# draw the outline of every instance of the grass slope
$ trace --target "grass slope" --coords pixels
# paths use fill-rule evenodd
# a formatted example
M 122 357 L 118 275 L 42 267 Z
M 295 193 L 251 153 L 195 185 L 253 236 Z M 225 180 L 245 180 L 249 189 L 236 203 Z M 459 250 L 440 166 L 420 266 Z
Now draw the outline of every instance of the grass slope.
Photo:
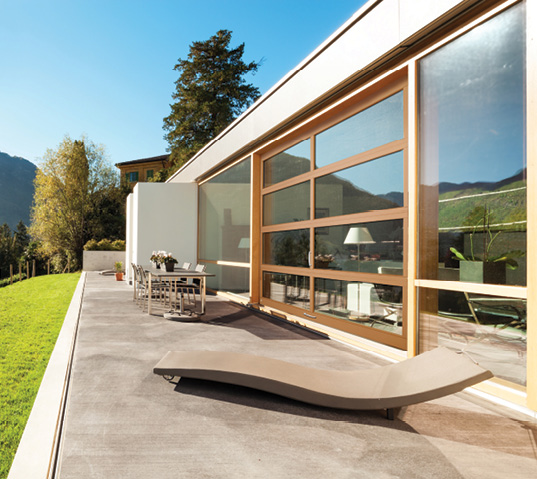
M 81 274 L 73 274 L 41 276 L 0 289 L 0 471 L 0 479 L 6 479 L 43 376 L 79 278 Z

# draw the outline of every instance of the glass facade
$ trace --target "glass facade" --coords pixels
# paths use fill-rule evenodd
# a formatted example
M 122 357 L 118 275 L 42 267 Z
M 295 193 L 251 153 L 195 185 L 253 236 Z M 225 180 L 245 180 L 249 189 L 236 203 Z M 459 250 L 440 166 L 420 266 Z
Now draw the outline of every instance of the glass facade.
M 526 356 L 527 352 L 526 313 L 526 300 L 522 299 L 424 288 L 419 289 L 419 298 L 420 350 L 425 351 L 441 346 L 458 351 L 462 351 L 483 367 L 491 370 L 496 377 L 524 386 L 526 382 Z
M 242 262 L 249 262 L 249 248 L 244 248 L 246 238 L 249 246 L 250 230 L 250 160 L 248 159 L 236 165 L 201 185 L 199 189 L 199 226 L 200 230 L 199 257 L 205 260 L 218 260 Z
M 278 302 L 307 310 L 310 310 L 310 281 L 309 277 L 290 274 L 265 272 L 263 275 L 263 296 Z
M 404 137 L 404 122 L 403 93 L 399 92 L 343 121 L 323 132 L 316 135 L 315 144 L 315 166 L 319 168 L 349 157 L 359 154 L 392 141 L 399 140 Z
M 390 274 L 403 275 L 403 220 L 398 220 L 315 228 L 315 268 L 384 274 Z
M 239 267 L 212 263 L 204 263 L 206 266 L 206 272 L 216 275 L 213 277 L 207 277 L 207 288 L 217 291 L 224 291 L 233 293 L 248 298 L 249 292 L 250 268 Z
M 402 334 L 403 318 L 403 307 L 402 288 L 398 286 L 321 278 L 315 278 L 315 311 L 348 321 L 356 324 L 397 334 Z
M 267 264 L 298 267 L 309 267 L 309 247 L 310 241 L 308 229 L 298 229 L 300 230 L 283 231 L 271 233 L 265 233 L 263 236 L 263 262 Z
M 219 261 L 242 263 L 249 266 L 250 258 L 250 210 L 251 160 L 247 159 L 235 165 L 199 186 L 199 261 L 207 264 L 207 271 L 215 273 L 216 277 L 208 280 L 208 287 L 212 289 L 243 293 L 249 290 L 249 268 L 215 264 Z
M 254 191 L 261 190 L 253 203 L 260 213 L 253 240 L 260 243 L 251 280 L 248 269 L 216 264 L 220 261 L 249 263 L 250 249 L 243 246 L 249 238 L 250 162 L 243 162 L 200 186 L 200 257 L 207 260 L 208 270 L 225 279 L 212 279 L 208 285 L 247 295 L 249 281 L 256 290 L 251 299 L 260 304 L 401 349 L 424 351 L 441 346 L 464 352 L 502 379 L 521 386 L 526 386 L 527 248 L 526 230 L 528 220 L 526 138 L 526 21 L 525 1 L 509 8 L 481 13 L 488 18 L 480 23 L 469 14 L 427 50 L 414 53 L 391 72 L 334 104 L 323 103 L 310 118 L 300 117 L 288 135 L 280 134 L 252 153 L 263 178 L 255 178 Z M 408 74 L 407 68 L 415 62 L 418 76 Z M 417 155 L 417 165 L 409 155 L 409 143 Z M 414 111 L 408 113 L 407 96 Z
M 311 133 L 309 138 L 275 154 L 273 150 L 263 159 L 262 218 L 261 232 L 262 246 L 262 298 L 279 303 L 282 309 L 303 310 L 305 315 L 318 321 L 340 321 L 344 329 L 355 328 L 357 333 L 404 348 L 404 318 L 402 277 L 404 272 L 405 174 L 404 81 L 399 81 L 378 95 L 333 119 L 330 127 Z M 316 146 L 310 155 L 312 141 Z M 330 276 L 335 274 L 343 276 L 337 279 Z M 365 307 L 362 312 L 357 303 Z M 299 275 L 295 268 L 302 268 Z
M 264 173 L 263 178 L 265 187 L 272 185 L 310 171 L 310 140 L 307 139 L 276 155 L 270 158 L 264 162 Z
M 421 164 L 420 207 L 421 218 L 420 239 L 421 257 L 429 259 L 421 262 L 420 278 L 497 284 L 526 285 L 526 224 L 525 91 L 525 46 L 524 5 L 520 4 L 474 29 L 420 61 L 420 136 Z
M 443 346 L 466 353 L 482 366 L 491 370 L 496 377 L 524 386 L 526 382 L 526 301 L 515 286 L 526 286 L 527 175 L 526 160 L 525 87 L 526 67 L 525 50 L 525 3 L 520 3 L 476 27 L 422 59 L 419 66 L 420 96 L 419 278 L 432 281 L 419 289 L 419 351 L 424 351 Z M 449 290 L 442 288 L 445 281 L 452 282 Z
M 404 203 L 404 156 L 402 150 L 398 152 L 320 177 L 315 180 L 315 194 L 316 218 L 351 214 L 377 210 L 401 207 Z
M 304 182 L 293 186 L 265 195 L 263 199 L 263 225 L 270 225 L 293 222 L 308 220 L 310 216 L 310 182 Z

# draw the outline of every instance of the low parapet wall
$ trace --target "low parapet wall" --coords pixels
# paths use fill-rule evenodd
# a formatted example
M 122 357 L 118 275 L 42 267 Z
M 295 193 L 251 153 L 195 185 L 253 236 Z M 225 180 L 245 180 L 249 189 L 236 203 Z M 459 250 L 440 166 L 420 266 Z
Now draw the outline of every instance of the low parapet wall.
M 125 270 L 125 251 L 83 251 L 83 271 L 94 271 L 113 270 L 116 262 L 121 261 Z

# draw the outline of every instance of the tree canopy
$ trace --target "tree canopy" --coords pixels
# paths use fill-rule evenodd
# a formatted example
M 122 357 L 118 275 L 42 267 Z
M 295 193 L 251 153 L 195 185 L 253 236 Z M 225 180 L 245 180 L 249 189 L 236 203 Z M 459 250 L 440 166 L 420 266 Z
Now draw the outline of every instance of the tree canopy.
M 197 151 L 229 125 L 240 113 L 259 97 L 260 93 L 257 87 L 247 83 L 244 78 L 245 74 L 256 72 L 260 64 L 255 62 L 245 63 L 242 59 L 244 52 L 244 43 L 235 48 L 230 47 L 232 31 L 220 30 L 206 41 L 192 42 L 187 60 L 179 59 L 174 69 L 180 73 L 179 79 L 175 82 L 176 89 L 172 96 L 174 102 L 171 106 L 171 113 L 164 120 L 165 139 L 168 141 L 171 161 L 175 169 L 192 157 Z
M 74 140 L 66 136 L 56 150 L 47 150 L 40 164 L 35 181 L 34 203 L 30 231 L 33 238 L 39 241 L 40 252 L 49 257 L 55 258 L 57 263 L 64 263 L 68 257 L 73 268 L 81 267 L 83 246 L 90 239 L 101 239 L 106 236 L 116 240 L 124 236 L 124 203 L 125 195 L 120 191 L 118 174 L 107 161 L 103 145 L 98 146 L 86 139 Z

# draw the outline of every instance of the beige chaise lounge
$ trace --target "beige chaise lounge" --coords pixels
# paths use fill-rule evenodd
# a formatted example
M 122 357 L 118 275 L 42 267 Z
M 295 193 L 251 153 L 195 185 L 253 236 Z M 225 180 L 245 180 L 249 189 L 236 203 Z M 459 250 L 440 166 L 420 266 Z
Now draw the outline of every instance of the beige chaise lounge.
M 230 352 L 200 351 L 180 351 L 168 352 L 154 368 L 154 373 L 163 376 L 194 378 L 233 384 L 258 389 L 315 405 L 334 408 L 361 410 L 387 409 L 388 418 L 393 419 L 393 409 L 437 398 L 457 392 L 493 376 L 491 372 L 480 367 L 467 357 L 444 348 L 438 348 L 402 362 L 364 370 L 343 371 L 317 369 L 294 364 L 285 361 L 253 355 Z

